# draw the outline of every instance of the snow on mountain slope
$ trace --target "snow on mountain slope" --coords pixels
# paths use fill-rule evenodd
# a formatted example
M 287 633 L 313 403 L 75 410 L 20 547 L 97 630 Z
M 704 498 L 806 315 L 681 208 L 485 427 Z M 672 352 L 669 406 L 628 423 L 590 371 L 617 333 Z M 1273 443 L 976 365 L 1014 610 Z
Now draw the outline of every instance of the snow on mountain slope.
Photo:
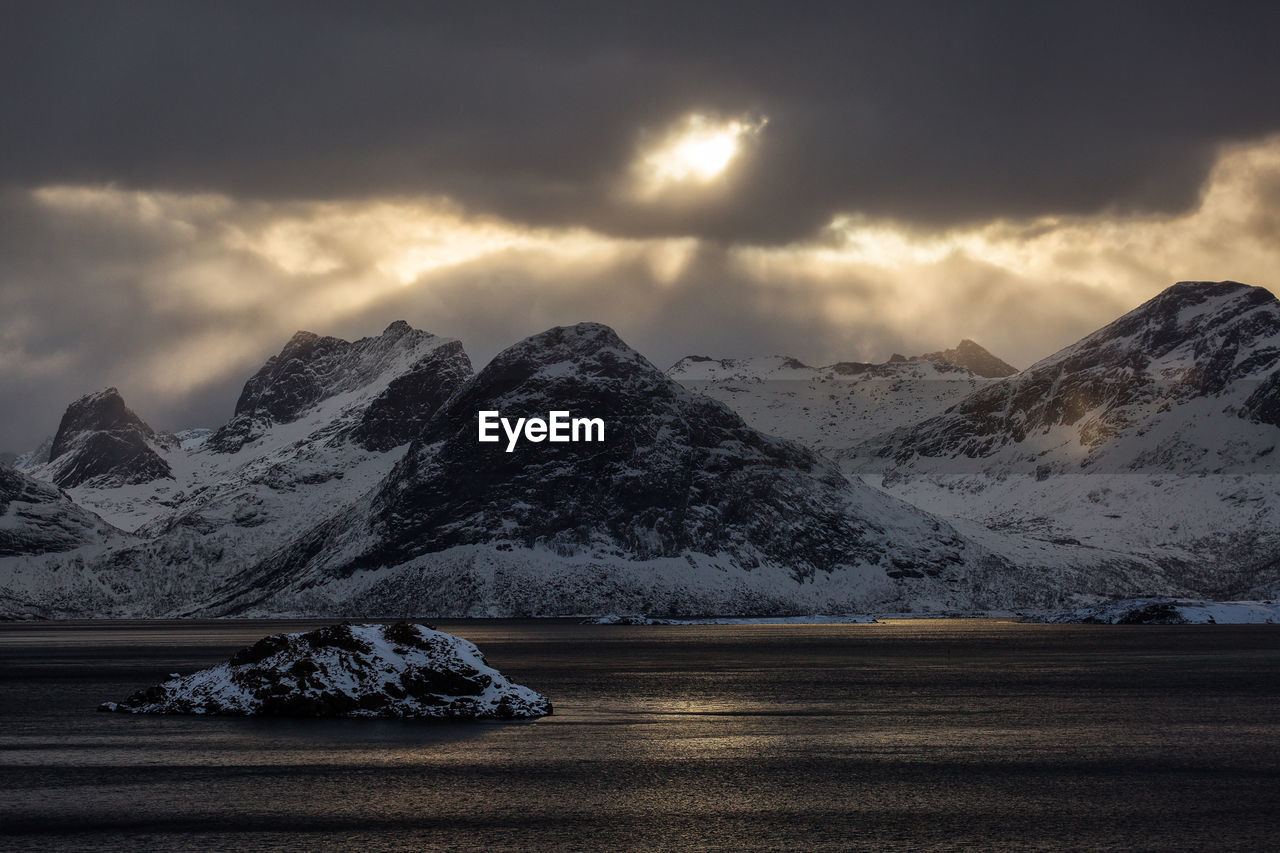
M 756 429 L 801 443 L 812 449 L 833 454 L 883 432 L 916 423 L 941 412 L 991 381 L 965 368 L 941 362 L 900 360 L 881 364 L 845 362 L 814 368 L 785 356 L 728 360 L 691 356 L 678 361 L 667 374 L 687 388 L 725 403 Z
M 1179 595 L 1232 596 L 1274 581 L 1280 540 L 1280 431 L 1269 421 L 1270 397 L 1280 371 L 1280 303 L 1266 290 L 1235 283 L 1182 282 L 1118 320 L 1021 373 L 978 390 L 947 412 L 841 452 L 841 465 L 893 494 L 944 517 L 972 519 L 994 530 L 1057 543 L 1076 543 L 1156 561 Z
M 36 467 L 48 463 L 53 442 L 53 436 L 49 435 L 35 449 L 19 454 L 10 467 L 27 473 Z
M 104 605 L 111 592 L 81 571 L 86 561 L 101 557 L 111 549 L 128 545 L 131 538 L 92 513 L 74 504 L 62 490 L 12 469 L 0 468 L 0 618 L 46 617 L 84 612 L 80 606 L 92 608 Z
M 12 469 L 0 468 L 0 558 L 63 552 L 89 544 L 99 543 L 119 533 L 91 513 L 77 506 L 59 489 Z
M 902 464 L 916 457 L 931 459 L 978 459 L 982 470 L 1035 470 L 1047 465 L 1057 470 L 1082 469 L 1115 472 L 1165 470 L 1183 473 L 1280 470 L 1280 461 L 1270 455 L 1278 438 L 1266 402 L 1280 364 L 1280 303 L 1266 290 L 1236 283 L 1182 282 L 1109 325 L 1014 376 L 995 383 L 963 400 L 954 410 L 892 435 L 874 452 Z
M 383 475 L 394 460 L 386 454 L 407 444 L 428 416 L 471 374 L 470 362 L 458 341 L 415 330 L 400 320 L 379 336 L 351 342 L 300 332 L 246 384 L 232 421 L 216 431 L 190 430 L 151 444 L 155 462 L 169 473 L 164 479 L 147 481 L 140 477 L 95 478 L 69 489 L 74 499 L 123 529 L 153 535 L 179 526 L 207 530 L 228 525 L 250 528 L 268 518 L 279 519 L 318 511 L 334 502 L 334 492 L 368 487 Z M 48 479 L 64 466 L 60 457 L 30 470 L 31 475 Z M 342 484 L 349 475 L 356 482 Z
M 845 479 L 836 467 L 811 451 L 753 430 L 729 409 L 670 380 L 604 326 L 586 323 L 539 334 L 502 352 L 433 416 L 420 437 L 377 490 L 252 569 L 228 579 L 225 593 L 201 611 L 214 613 L 338 612 L 384 616 L 409 612 L 461 615 L 565 614 L 615 609 L 674 614 L 811 612 L 893 602 L 909 606 L 992 606 L 1045 594 L 1045 582 L 1022 577 L 1003 588 L 994 578 L 1018 572 L 929 516 Z M 604 443 L 521 443 L 508 453 L 503 445 L 477 443 L 477 411 L 498 410 L 506 417 L 544 416 L 553 409 L 603 419 L 608 432 Z

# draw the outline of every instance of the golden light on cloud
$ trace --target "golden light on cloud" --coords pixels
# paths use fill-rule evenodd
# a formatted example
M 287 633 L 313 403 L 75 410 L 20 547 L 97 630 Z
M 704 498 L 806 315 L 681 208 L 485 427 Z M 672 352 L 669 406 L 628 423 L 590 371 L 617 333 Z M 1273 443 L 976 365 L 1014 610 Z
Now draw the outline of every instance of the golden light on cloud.
M 197 328 L 138 354 L 127 370 L 155 394 L 173 397 L 260 365 L 266 342 L 281 341 L 299 327 L 329 333 L 356 319 L 355 334 L 400 316 L 473 345 L 477 329 L 491 336 L 490 348 L 555 324 L 591 319 L 609 323 L 634 339 L 667 341 L 681 350 L 654 355 L 674 358 L 702 348 L 717 356 L 736 343 L 705 343 L 699 324 L 710 325 L 726 314 L 786 330 L 771 347 L 806 360 L 882 359 L 895 347 L 927 352 L 972 337 L 1013 363 L 1028 364 L 1133 307 L 1179 279 L 1234 279 L 1275 289 L 1280 265 L 1280 137 L 1223 149 L 1196 208 L 1174 216 L 1095 215 L 992 220 L 952 229 L 932 229 L 854 214 L 835 216 L 824 233 L 790 245 L 714 245 L 692 236 L 626 238 L 583 227 L 536 227 L 468 210 L 445 198 L 412 197 L 323 202 L 264 202 L 211 194 L 169 193 L 104 186 L 49 186 L 32 191 L 33 215 L 98 236 L 82 262 L 83 297 L 143 307 L 148 328 Z M 668 151 L 672 160 L 650 167 L 672 186 L 703 194 L 733 171 L 735 156 L 721 140 L 701 149 L 697 131 L 713 126 L 740 147 L 760 126 L 742 119 L 713 121 L 704 117 L 680 122 L 645 154 Z M 0 302 L 0 366 L 30 374 L 70 365 L 69 356 L 32 345 L 49 311 Z
M 720 118 L 701 113 L 693 113 L 684 117 L 643 148 L 632 169 L 633 195 L 642 200 L 653 200 L 667 194 L 705 187 L 723 178 L 746 145 L 758 136 L 767 123 L 767 117 Z

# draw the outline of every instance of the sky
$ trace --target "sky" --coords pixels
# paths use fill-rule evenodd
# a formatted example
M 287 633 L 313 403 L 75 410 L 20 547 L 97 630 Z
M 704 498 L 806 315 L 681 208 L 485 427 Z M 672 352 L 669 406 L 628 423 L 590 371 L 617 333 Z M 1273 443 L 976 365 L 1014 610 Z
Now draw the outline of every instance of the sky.
M 1234 280 L 1280 289 L 1280 3 L 1033 3 L 1019 2 L 593 3 L 41 2 L 8 3 L 0 52 L 0 449 L 27 450 L 54 431 L 67 402 L 112 384 L 157 429 L 225 423 L 244 380 L 299 328 L 350 339 L 378 333 L 395 319 L 461 340 L 478 366 L 515 341 L 561 323 L 605 321 L 661 368 L 688 354 L 731 357 L 785 353 L 814 364 L 938 350 L 970 337 L 1019 368 L 1051 354 L 1181 279 Z

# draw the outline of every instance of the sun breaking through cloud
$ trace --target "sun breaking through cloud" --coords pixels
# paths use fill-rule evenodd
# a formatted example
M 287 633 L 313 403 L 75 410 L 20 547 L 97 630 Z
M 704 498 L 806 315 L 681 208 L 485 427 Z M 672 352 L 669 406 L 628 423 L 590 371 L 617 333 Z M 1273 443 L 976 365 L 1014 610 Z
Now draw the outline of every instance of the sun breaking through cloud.
M 757 138 L 768 122 L 766 117 L 719 118 L 702 113 L 692 113 L 679 120 L 643 148 L 632 168 L 633 191 L 636 198 L 645 201 L 652 201 L 674 194 L 702 188 L 725 178 L 728 170 L 746 146 Z

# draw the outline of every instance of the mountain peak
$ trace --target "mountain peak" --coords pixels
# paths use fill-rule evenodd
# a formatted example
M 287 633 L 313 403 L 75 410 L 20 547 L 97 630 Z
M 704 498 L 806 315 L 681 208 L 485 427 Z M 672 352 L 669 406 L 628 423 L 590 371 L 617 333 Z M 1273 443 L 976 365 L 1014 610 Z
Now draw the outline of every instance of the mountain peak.
M 67 452 L 76 438 L 82 433 L 92 431 L 111 431 L 134 430 L 147 437 L 154 437 L 154 431 L 127 406 L 116 387 L 109 387 L 101 391 L 85 395 L 69 405 L 63 417 L 50 450 L 50 459 L 56 459 Z
M 371 449 L 385 450 L 408 441 L 412 433 L 445 397 L 471 373 L 470 363 L 458 342 L 417 330 L 401 319 L 390 324 L 381 335 L 350 341 L 300 330 L 244 384 L 231 421 L 218 430 L 206 445 L 214 452 L 233 453 L 275 425 L 293 423 L 325 401 L 342 395 L 355 393 L 375 400 L 377 410 L 357 439 Z
M 528 375 L 532 372 L 539 372 L 546 376 L 574 374 L 616 377 L 639 369 L 661 373 L 650 362 L 624 342 L 610 326 L 594 322 L 585 322 L 567 326 L 558 326 L 531 336 L 499 353 L 477 376 L 477 380 L 486 375 L 490 377 Z
M 305 330 L 297 330 L 290 338 L 283 349 L 282 353 L 294 349 L 305 348 L 321 338 L 321 336 L 313 332 Z
M 51 446 L 49 460 L 53 482 L 62 487 L 74 487 L 91 482 L 96 485 L 118 485 L 143 483 L 173 476 L 168 465 L 155 451 L 155 431 L 129 408 L 116 388 L 110 387 L 99 392 L 87 394 L 67 407 Z
M 972 340 L 965 338 L 955 348 L 914 356 L 907 360 L 896 353 L 890 358 L 890 362 L 911 361 L 928 361 L 947 364 L 967 369 L 984 378 L 1001 378 L 1018 373 L 1017 369 L 1006 363 Z
M 610 326 L 596 322 L 581 322 L 576 324 L 553 327 L 543 332 L 531 336 L 520 343 L 535 347 L 557 348 L 564 346 L 575 348 L 613 348 L 630 349 Z

